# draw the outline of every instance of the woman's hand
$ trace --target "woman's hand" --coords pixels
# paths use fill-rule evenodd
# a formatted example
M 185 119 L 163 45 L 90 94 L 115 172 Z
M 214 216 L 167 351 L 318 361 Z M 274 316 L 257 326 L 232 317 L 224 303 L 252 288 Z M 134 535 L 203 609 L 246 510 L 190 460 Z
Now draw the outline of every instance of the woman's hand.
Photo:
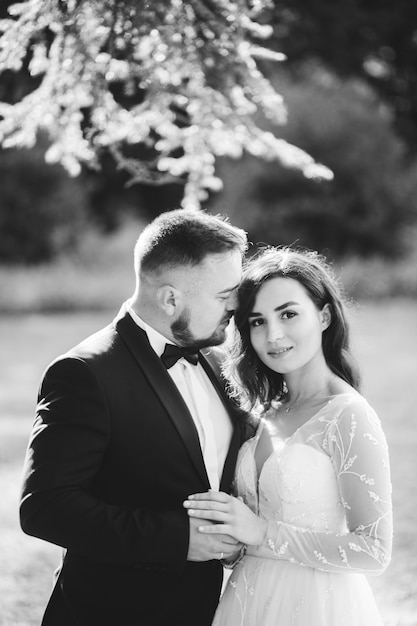
M 193 518 L 199 518 L 212 521 L 213 525 L 201 525 L 198 530 L 203 533 L 222 533 L 233 537 L 240 542 L 247 545 L 261 545 L 265 538 L 267 527 L 267 522 L 256 515 L 246 506 L 240 498 L 236 498 L 225 493 L 211 491 L 209 492 L 190 495 L 183 504 L 187 511 L 189 516 Z

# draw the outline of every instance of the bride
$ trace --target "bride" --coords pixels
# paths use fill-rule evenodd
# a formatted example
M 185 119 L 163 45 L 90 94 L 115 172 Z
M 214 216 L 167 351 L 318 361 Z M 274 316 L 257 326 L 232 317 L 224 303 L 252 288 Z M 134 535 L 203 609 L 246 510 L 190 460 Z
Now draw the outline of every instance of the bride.
M 233 562 L 224 565 L 234 568 L 215 615 L 214 626 L 383 626 L 366 576 L 382 573 L 390 561 L 392 538 L 391 486 L 387 445 L 378 416 L 358 390 L 358 375 L 349 350 L 347 321 L 340 290 L 328 264 L 316 253 L 285 248 L 266 248 L 248 262 L 239 292 L 239 304 L 235 314 L 236 334 L 225 371 L 231 390 L 244 409 L 255 415 L 256 433 L 241 447 L 235 477 L 235 496 L 217 492 L 190 495 L 184 503 L 190 517 L 201 518 L 200 532 L 229 534 L 246 546 Z

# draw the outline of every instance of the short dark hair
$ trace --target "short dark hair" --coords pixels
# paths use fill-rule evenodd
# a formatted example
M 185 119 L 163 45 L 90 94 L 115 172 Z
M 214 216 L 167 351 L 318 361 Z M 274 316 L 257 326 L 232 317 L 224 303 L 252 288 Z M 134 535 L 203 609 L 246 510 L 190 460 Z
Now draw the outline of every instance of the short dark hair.
M 294 279 L 303 286 L 319 310 L 328 304 L 331 311 L 331 321 L 329 327 L 323 332 L 322 343 L 324 356 L 329 367 L 337 375 L 357 389 L 360 381 L 359 372 L 350 350 L 349 341 L 349 330 L 346 313 L 346 298 L 332 268 L 325 258 L 316 252 L 309 250 L 270 246 L 262 249 L 247 262 L 238 291 L 238 303 L 235 312 L 235 321 L 236 331 L 231 340 L 230 351 L 224 366 L 224 373 L 228 381 L 231 392 L 245 410 L 251 410 L 259 402 L 267 409 L 273 400 L 282 398 L 285 393 L 283 376 L 269 369 L 258 357 L 251 344 L 248 316 L 253 309 L 256 296 L 262 285 L 269 280 L 278 277 Z
M 247 239 L 245 231 L 230 224 L 225 216 L 208 214 L 204 211 L 178 209 L 162 213 L 148 225 L 144 229 L 139 237 L 135 247 L 135 271 L 140 272 L 155 272 L 162 271 L 168 267 L 195 266 L 201 263 L 207 255 L 236 250 L 240 251 L 243 257 L 247 248 Z

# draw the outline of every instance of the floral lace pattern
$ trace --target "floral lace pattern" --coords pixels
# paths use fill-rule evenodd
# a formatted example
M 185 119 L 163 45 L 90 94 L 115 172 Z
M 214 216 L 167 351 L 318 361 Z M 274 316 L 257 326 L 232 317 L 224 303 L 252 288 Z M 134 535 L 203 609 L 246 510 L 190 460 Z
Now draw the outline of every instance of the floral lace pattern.
M 335 626 L 341 624 L 382 624 L 364 574 L 380 574 L 389 563 L 392 543 L 392 508 L 388 448 L 378 417 L 363 397 L 353 392 L 335 396 L 316 414 L 287 439 L 279 440 L 273 452 L 266 460 L 258 477 L 255 460 L 255 449 L 266 423 L 261 420 L 255 437 L 245 443 L 240 451 L 235 478 L 235 491 L 253 511 L 269 522 L 264 544 L 257 547 L 248 546 L 246 556 L 233 573 L 219 608 L 214 624 L 261 624 L 300 625 L 311 624 Z M 232 602 L 239 608 L 241 621 L 229 619 Z
M 346 570 L 370 573 L 380 573 L 389 562 L 392 534 L 391 487 L 387 444 L 378 418 L 370 406 L 359 396 L 344 394 L 333 399 L 288 439 L 266 461 L 259 478 L 259 493 L 255 486 L 257 480 L 253 454 L 264 424 L 259 427 L 256 437 L 246 444 L 247 449 L 241 452 L 236 479 L 236 488 L 247 504 L 269 522 L 266 543 L 259 548 L 249 549 L 249 554 L 271 558 L 281 558 L 326 571 Z

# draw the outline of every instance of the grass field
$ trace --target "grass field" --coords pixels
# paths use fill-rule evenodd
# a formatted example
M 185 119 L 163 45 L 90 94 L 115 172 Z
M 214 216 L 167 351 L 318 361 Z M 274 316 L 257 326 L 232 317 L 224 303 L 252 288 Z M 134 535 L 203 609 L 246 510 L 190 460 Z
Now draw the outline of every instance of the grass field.
M 34 626 L 38 624 L 52 584 L 52 572 L 59 562 L 59 549 L 24 535 L 18 526 L 18 496 L 23 457 L 31 426 L 38 383 L 44 368 L 53 357 L 108 321 L 112 313 L 6 316 L 0 319 L 0 626 Z M 353 318 L 353 334 L 355 350 L 364 375 L 363 391 L 381 417 L 390 447 L 394 496 L 395 539 L 392 563 L 384 575 L 370 579 L 387 626 L 417 626 L 417 491 L 415 483 L 417 472 L 416 452 L 417 446 L 417 334 L 416 330 L 417 302 L 401 300 L 360 305 Z

